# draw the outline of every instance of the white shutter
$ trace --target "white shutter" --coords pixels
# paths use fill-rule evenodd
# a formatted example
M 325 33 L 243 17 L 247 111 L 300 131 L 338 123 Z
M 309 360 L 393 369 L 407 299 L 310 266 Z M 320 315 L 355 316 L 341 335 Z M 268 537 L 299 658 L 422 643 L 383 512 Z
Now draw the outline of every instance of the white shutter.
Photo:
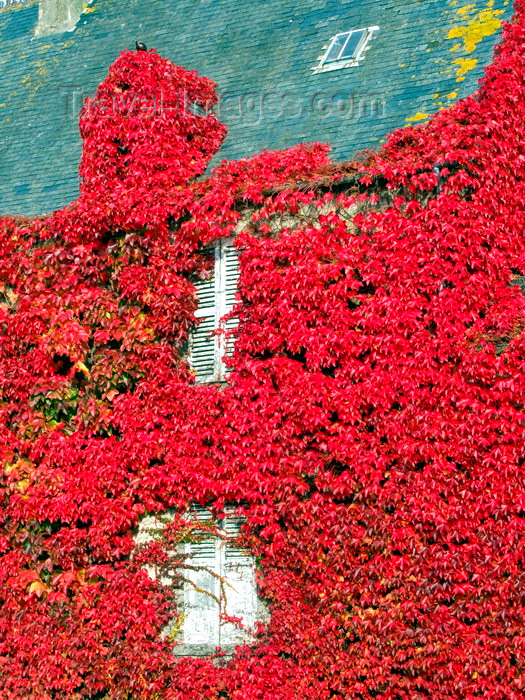
M 190 341 L 190 354 L 189 361 L 197 376 L 199 382 L 213 381 L 216 373 L 216 339 L 213 334 L 216 327 L 216 256 L 215 249 L 203 252 L 207 256 L 213 255 L 213 264 L 209 271 L 210 279 L 200 280 L 195 284 L 198 306 L 195 315 L 200 321 L 199 326 L 193 331 Z
M 251 628 L 255 625 L 257 617 L 257 595 L 255 577 L 255 564 L 253 556 L 249 551 L 240 548 L 227 540 L 223 545 L 223 567 L 225 582 L 225 600 L 224 611 L 227 615 L 241 618 L 244 627 Z M 247 640 L 248 636 L 247 631 L 231 623 L 223 623 L 220 628 L 220 645 L 228 645 L 237 644 Z M 231 538 L 237 537 L 240 531 L 241 519 L 227 516 L 224 521 L 224 533 Z
M 236 304 L 235 294 L 236 295 L 239 272 L 239 262 L 238 253 L 232 240 L 224 241 L 223 243 L 225 274 L 225 302 L 226 312 L 229 312 Z
M 231 352 L 232 339 L 226 340 L 224 334 L 212 334 L 216 329 L 232 330 L 237 324 L 237 319 L 231 319 L 225 322 L 221 319 L 234 307 L 238 276 L 238 255 L 232 240 L 219 240 L 213 248 L 215 258 L 211 279 L 196 282 L 197 297 L 199 302 L 196 317 L 201 319 L 200 324 L 193 332 L 190 342 L 190 363 L 196 374 L 196 380 L 200 383 L 214 381 L 224 381 L 226 372 L 223 359 L 226 351 Z
M 184 590 L 184 621 L 182 627 L 183 644 L 191 645 L 219 645 L 220 639 L 219 599 L 221 590 L 220 581 L 212 574 L 220 574 L 220 554 L 217 537 L 202 532 L 202 541 L 185 544 L 186 563 L 197 570 L 185 569 L 184 574 L 186 580 Z M 206 509 L 197 507 L 193 509 L 191 514 L 202 522 L 210 519 L 210 514 Z
M 225 299 L 224 314 L 230 313 L 237 303 L 236 294 L 238 286 L 239 268 L 239 262 L 238 253 L 232 241 L 225 241 L 223 245 L 223 250 L 225 285 Z M 221 361 L 224 356 L 231 356 L 233 352 L 234 336 L 223 337 L 223 351 L 221 354 Z M 227 333 L 236 328 L 238 324 L 238 319 L 234 317 L 228 319 L 224 324 L 224 328 Z M 227 373 L 227 369 L 223 362 L 221 369 L 224 377 Z
M 246 566 L 252 564 L 253 558 L 249 550 L 242 549 L 230 541 L 226 541 L 225 558 L 225 565 L 230 568 L 238 564 Z M 242 519 L 234 515 L 227 514 L 223 522 L 223 529 L 226 536 L 231 540 L 239 536 L 242 522 Z
M 195 371 L 198 382 L 214 381 L 216 376 L 216 339 L 213 333 L 215 329 L 215 316 L 210 317 L 202 317 L 198 328 L 192 333 L 191 346 L 190 364 Z

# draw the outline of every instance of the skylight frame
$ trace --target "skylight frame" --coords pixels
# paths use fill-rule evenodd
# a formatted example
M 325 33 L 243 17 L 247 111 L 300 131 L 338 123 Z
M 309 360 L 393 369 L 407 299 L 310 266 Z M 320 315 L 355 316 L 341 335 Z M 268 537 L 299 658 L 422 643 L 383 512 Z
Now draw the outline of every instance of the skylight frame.
M 331 38 L 328 46 L 321 57 L 318 64 L 314 67 L 313 72 L 316 73 L 334 70 L 358 65 L 364 53 L 369 47 L 370 40 L 379 30 L 379 26 L 372 26 L 340 32 Z M 341 57 L 352 35 L 362 32 L 362 36 L 355 49 L 351 57 Z M 347 37 L 342 45 L 337 59 L 328 61 L 328 58 L 335 44 L 342 37 Z

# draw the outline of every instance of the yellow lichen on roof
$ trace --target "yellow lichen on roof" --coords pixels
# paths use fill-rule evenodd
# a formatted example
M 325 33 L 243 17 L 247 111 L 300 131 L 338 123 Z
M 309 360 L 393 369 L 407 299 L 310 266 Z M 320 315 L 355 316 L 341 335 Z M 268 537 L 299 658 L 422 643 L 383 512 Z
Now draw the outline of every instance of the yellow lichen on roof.
M 458 65 L 458 69 L 456 71 L 456 76 L 460 77 L 460 76 L 464 76 L 477 65 L 478 61 L 477 59 L 472 59 L 460 58 L 453 61 L 452 63 Z M 465 77 L 461 77 L 462 81 Z
M 43 86 L 47 84 L 49 71 L 48 62 L 41 60 L 37 60 L 29 64 L 32 69 L 32 73 L 22 76 L 21 81 L 24 92 L 24 105 L 20 107 L 20 111 L 24 111 L 32 107 L 39 91 Z M 8 101 L 16 94 L 20 95 L 20 89 L 12 92 L 8 97 Z M 53 57 L 52 61 L 57 61 Z
M 29 0 L 25 2 L 20 2 L 15 4 L 5 5 L 0 6 L 0 12 L 5 12 L 21 8 L 26 7 L 29 5 L 35 4 L 38 0 Z
M 94 12 L 97 8 L 94 6 L 90 6 L 92 1 L 93 0 L 88 0 L 87 2 L 83 2 L 82 5 L 82 14 L 86 14 Z
M 470 4 L 462 7 L 457 10 L 456 13 L 457 15 L 465 17 L 468 17 L 469 14 L 476 9 L 476 5 L 474 4 Z
M 407 123 L 425 120 L 429 117 L 429 113 L 425 113 L 417 112 L 414 116 L 406 119 Z
M 494 0 L 489 0 L 486 7 L 477 13 L 470 19 L 468 19 L 470 15 L 476 11 L 476 5 L 472 4 L 466 5 L 456 10 L 456 15 L 463 20 L 468 20 L 467 25 L 459 25 L 450 29 L 446 39 L 462 39 L 465 53 L 470 53 L 475 50 L 478 43 L 484 38 L 494 34 L 500 29 L 502 22 L 498 17 L 504 13 L 504 10 L 493 10 Z M 458 50 L 463 45 L 457 43 L 449 50 L 453 51 Z

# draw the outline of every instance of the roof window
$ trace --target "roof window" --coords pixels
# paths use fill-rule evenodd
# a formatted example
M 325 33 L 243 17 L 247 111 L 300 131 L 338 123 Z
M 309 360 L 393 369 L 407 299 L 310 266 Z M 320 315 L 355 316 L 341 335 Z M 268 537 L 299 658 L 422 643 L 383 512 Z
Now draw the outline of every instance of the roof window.
M 320 62 L 313 68 L 316 73 L 358 65 L 360 59 L 364 56 L 364 52 L 369 48 L 369 43 L 371 39 L 379 30 L 379 26 L 367 27 L 369 28 L 358 29 L 340 33 L 333 37 L 330 42 L 325 53 L 320 58 Z

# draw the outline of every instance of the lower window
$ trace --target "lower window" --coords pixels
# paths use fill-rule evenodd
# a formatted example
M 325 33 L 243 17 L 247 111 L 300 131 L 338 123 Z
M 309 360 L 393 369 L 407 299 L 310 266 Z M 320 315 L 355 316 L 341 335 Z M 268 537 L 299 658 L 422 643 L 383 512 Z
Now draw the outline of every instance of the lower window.
M 183 563 L 180 570 L 162 579 L 162 583 L 177 582 L 177 597 L 181 616 L 177 624 L 166 630 L 166 634 L 173 634 L 176 642 L 175 654 L 186 656 L 207 656 L 213 654 L 219 646 L 226 654 L 231 653 L 236 645 L 253 642 L 253 632 L 256 622 L 266 622 L 268 617 L 267 609 L 257 594 L 255 560 L 251 552 L 240 548 L 235 541 L 239 534 L 242 520 L 231 512 L 227 512 L 219 526 L 206 508 L 192 506 L 188 519 L 190 523 L 202 523 L 202 530 L 196 525 L 188 542 L 179 546 Z M 135 539 L 138 544 L 145 544 L 159 537 L 165 523 L 169 521 L 170 517 L 148 516 L 142 519 Z M 205 528 L 215 523 L 217 534 L 206 532 Z M 148 570 L 149 574 L 154 578 L 154 571 Z

